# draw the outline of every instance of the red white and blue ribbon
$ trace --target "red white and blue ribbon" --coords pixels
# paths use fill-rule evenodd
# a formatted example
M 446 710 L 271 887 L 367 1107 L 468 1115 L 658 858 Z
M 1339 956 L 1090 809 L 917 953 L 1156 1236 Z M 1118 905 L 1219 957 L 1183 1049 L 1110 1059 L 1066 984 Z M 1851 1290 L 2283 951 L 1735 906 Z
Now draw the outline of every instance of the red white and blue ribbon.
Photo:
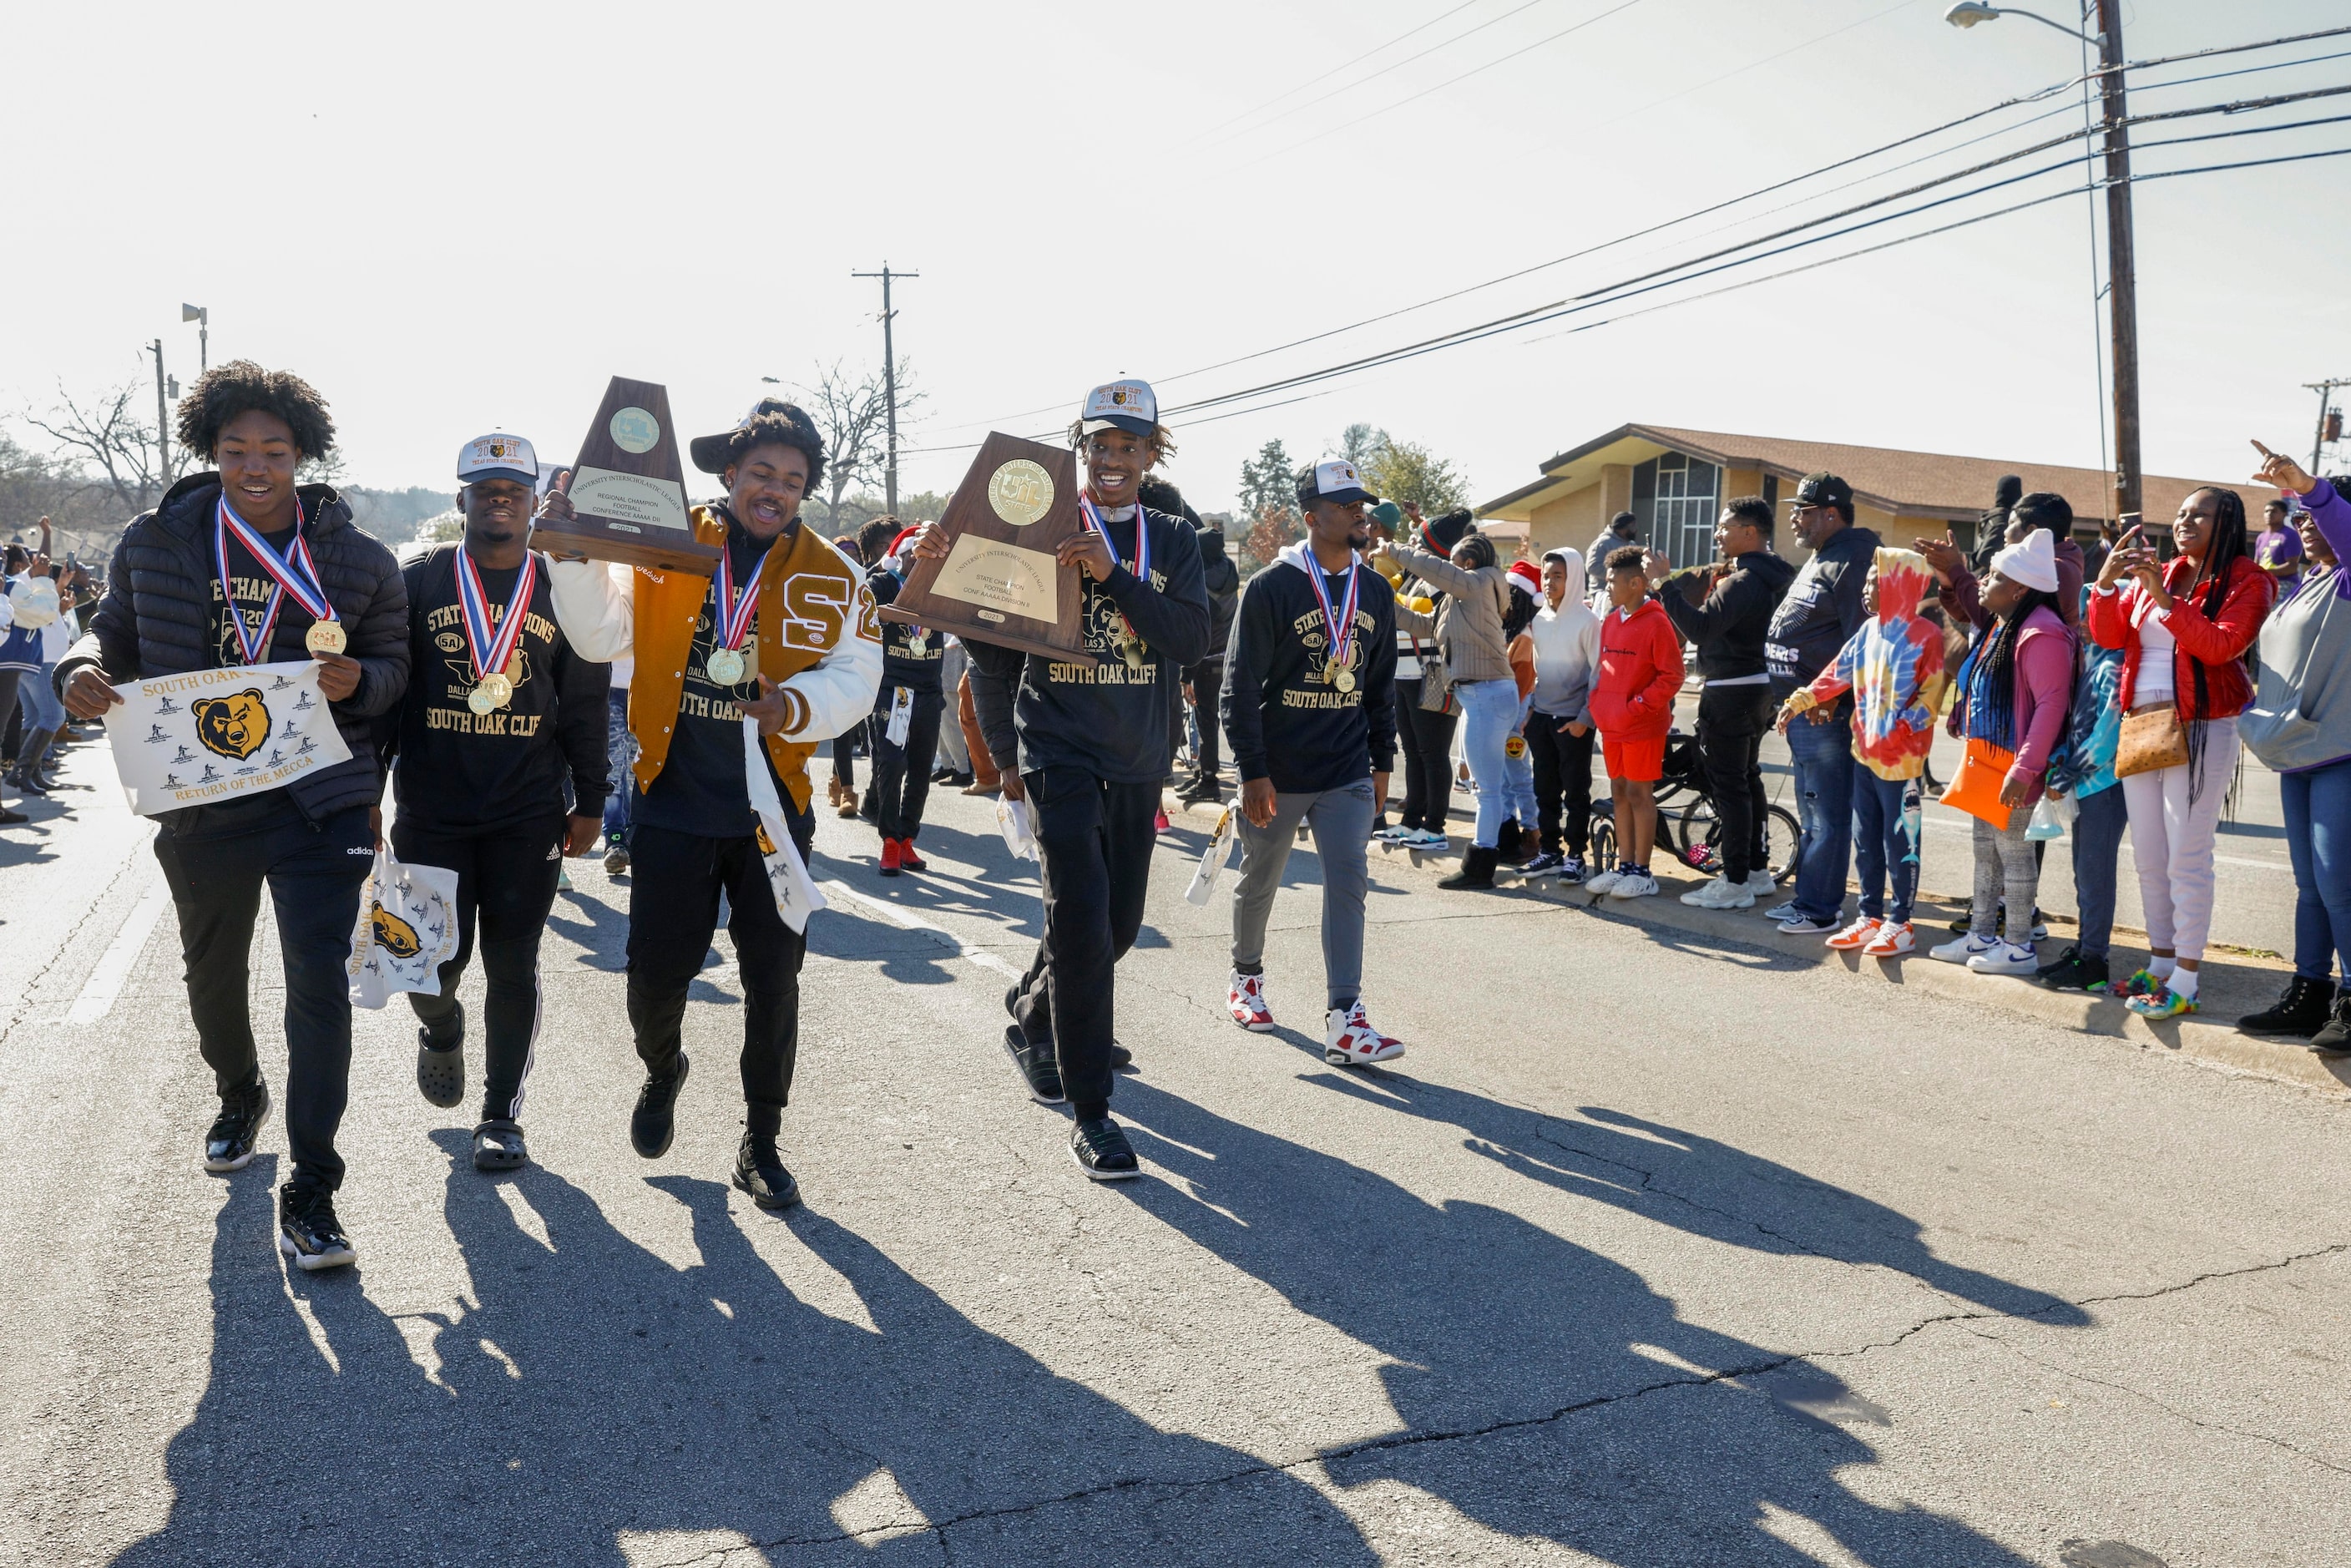
M 1149 544 L 1144 509 L 1138 501 L 1134 507 L 1135 527 L 1134 562 L 1131 571 L 1145 587 L 1149 585 Z M 1080 496 L 1081 510 L 1088 525 L 1100 534 L 1110 547 L 1114 565 L 1119 563 L 1119 552 L 1103 515 L 1088 490 L 1081 488 Z
M 731 650 L 739 648 L 747 636 L 758 601 L 762 573 L 768 553 L 764 551 L 744 588 L 738 593 L 733 587 L 730 552 L 722 551 L 713 582 L 716 601 L 713 640 L 716 648 Z
M 228 616 L 247 665 L 265 662 L 276 620 L 287 593 L 317 621 L 333 622 L 339 617 L 324 591 L 300 531 L 304 518 L 299 497 L 296 499 L 296 528 L 288 553 L 292 561 L 281 557 L 229 506 L 224 493 L 215 505 L 215 557 Z M 248 634 L 244 617 L 235 601 L 226 556 L 226 539 L 232 532 L 275 583 L 256 632 Z
M 461 612 L 476 683 L 491 673 L 503 672 L 512 659 L 523 629 L 537 581 L 537 552 L 527 551 L 509 600 L 500 618 L 494 619 L 485 588 L 470 552 L 461 548 L 458 552 L 457 586 Z
M 1307 574 L 1323 614 L 1329 659 L 1343 668 L 1352 648 L 1360 589 L 1359 566 L 1352 558 L 1348 568 L 1343 616 L 1333 618 L 1333 602 L 1326 588 L 1321 567 L 1310 549 L 1306 554 Z

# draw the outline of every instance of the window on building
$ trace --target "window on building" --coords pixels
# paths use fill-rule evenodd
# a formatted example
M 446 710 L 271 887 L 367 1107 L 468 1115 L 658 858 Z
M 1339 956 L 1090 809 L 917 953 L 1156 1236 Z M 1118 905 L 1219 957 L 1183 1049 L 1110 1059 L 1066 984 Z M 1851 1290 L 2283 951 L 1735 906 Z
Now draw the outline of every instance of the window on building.
M 1713 558 L 1713 529 L 1720 507 L 1722 469 L 1682 453 L 1667 453 L 1635 469 L 1635 510 L 1641 517 L 1643 538 L 1649 548 L 1667 556 L 1677 569 L 1701 564 Z

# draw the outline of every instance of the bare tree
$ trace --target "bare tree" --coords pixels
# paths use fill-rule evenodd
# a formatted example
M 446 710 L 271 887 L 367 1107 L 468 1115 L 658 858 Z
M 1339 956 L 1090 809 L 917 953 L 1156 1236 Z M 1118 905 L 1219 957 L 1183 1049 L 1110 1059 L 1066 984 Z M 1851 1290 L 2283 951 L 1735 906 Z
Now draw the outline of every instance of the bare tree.
M 155 429 L 139 419 L 138 402 L 152 391 L 132 382 L 82 402 L 59 384 L 58 403 L 46 418 L 25 414 L 26 423 L 47 434 L 72 465 L 93 471 L 125 515 L 144 511 L 175 480 L 185 455 L 174 453 L 173 472 L 161 473 Z
M 838 361 L 821 369 L 816 384 L 800 389 L 809 411 L 826 440 L 827 521 L 837 526 L 843 499 L 852 490 L 880 486 L 886 467 L 889 398 L 883 374 L 877 369 L 851 373 Z M 913 390 L 912 362 L 901 359 L 896 372 L 898 419 L 902 438 L 912 423 L 908 412 L 926 395 Z

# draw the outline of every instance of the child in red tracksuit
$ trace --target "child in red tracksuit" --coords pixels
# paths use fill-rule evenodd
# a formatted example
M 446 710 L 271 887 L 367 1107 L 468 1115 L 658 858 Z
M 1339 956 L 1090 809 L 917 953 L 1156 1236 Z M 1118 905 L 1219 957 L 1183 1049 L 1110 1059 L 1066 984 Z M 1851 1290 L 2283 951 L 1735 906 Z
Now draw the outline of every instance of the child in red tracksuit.
M 1654 895 L 1660 890 L 1647 869 L 1656 834 L 1655 784 L 1660 778 L 1675 701 L 1685 675 L 1680 637 L 1662 606 L 1650 597 L 1641 549 L 1628 545 L 1611 553 L 1606 562 L 1611 610 L 1603 619 L 1598 672 L 1590 699 L 1591 714 L 1603 739 L 1604 764 L 1610 779 L 1620 860 L 1616 868 L 1595 874 L 1584 886 L 1618 899 Z

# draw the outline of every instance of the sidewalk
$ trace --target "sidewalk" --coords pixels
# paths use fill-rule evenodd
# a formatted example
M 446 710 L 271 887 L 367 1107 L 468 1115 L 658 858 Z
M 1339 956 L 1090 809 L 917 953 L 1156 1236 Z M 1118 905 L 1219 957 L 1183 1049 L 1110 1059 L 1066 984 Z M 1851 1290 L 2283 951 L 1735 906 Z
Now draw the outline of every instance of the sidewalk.
M 1856 983 L 1892 985 L 1979 1006 L 1999 1008 L 2150 1051 L 2175 1054 L 2211 1067 L 2288 1082 L 2338 1097 L 2351 1098 L 2351 1057 L 2322 1058 L 2294 1040 L 2255 1037 L 2236 1030 L 2233 1019 L 2275 1002 L 2292 966 L 2234 950 L 2211 952 L 2202 970 L 2200 1014 L 2156 1022 L 2131 1013 L 2117 999 L 2052 991 L 2027 979 L 1981 975 L 1924 956 L 1924 949 L 1948 938 L 1947 925 L 1965 901 L 1922 893 L 1914 913 L 1920 951 L 1904 959 L 1877 960 L 1828 949 L 1819 936 L 1784 936 L 1761 915 L 1768 900 L 1747 911 L 1714 911 L 1683 905 L 1678 898 L 1704 879 L 1662 854 L 1654 867 L 1662 891 L 1655 897 L 1619 902 L 1551 878 L 1520 879 L 1513 870 L 1497 873 L 1498 896 L 1541 900 L 1595 915 L 1672 928 L 1844 970 Z M 1399 850 L 1374 841 L 1372 862 L 1391 872 L 1424 869 L 1433 880 L 1458 863 L 1459 847 L 1436 852 Z M 1170 793 L 1165 801 L 1170 814 L 1212 825 L 1222 807 L 1184 807 Z M 2114 956 L 2116 978 L 2126 977 L 2144 956 L 2117 943 Z M 2062 948 L 2071 923 L 2053 916 L 2044 957 Z M 2117 939 L 2143 935 L 2117 927 Z

